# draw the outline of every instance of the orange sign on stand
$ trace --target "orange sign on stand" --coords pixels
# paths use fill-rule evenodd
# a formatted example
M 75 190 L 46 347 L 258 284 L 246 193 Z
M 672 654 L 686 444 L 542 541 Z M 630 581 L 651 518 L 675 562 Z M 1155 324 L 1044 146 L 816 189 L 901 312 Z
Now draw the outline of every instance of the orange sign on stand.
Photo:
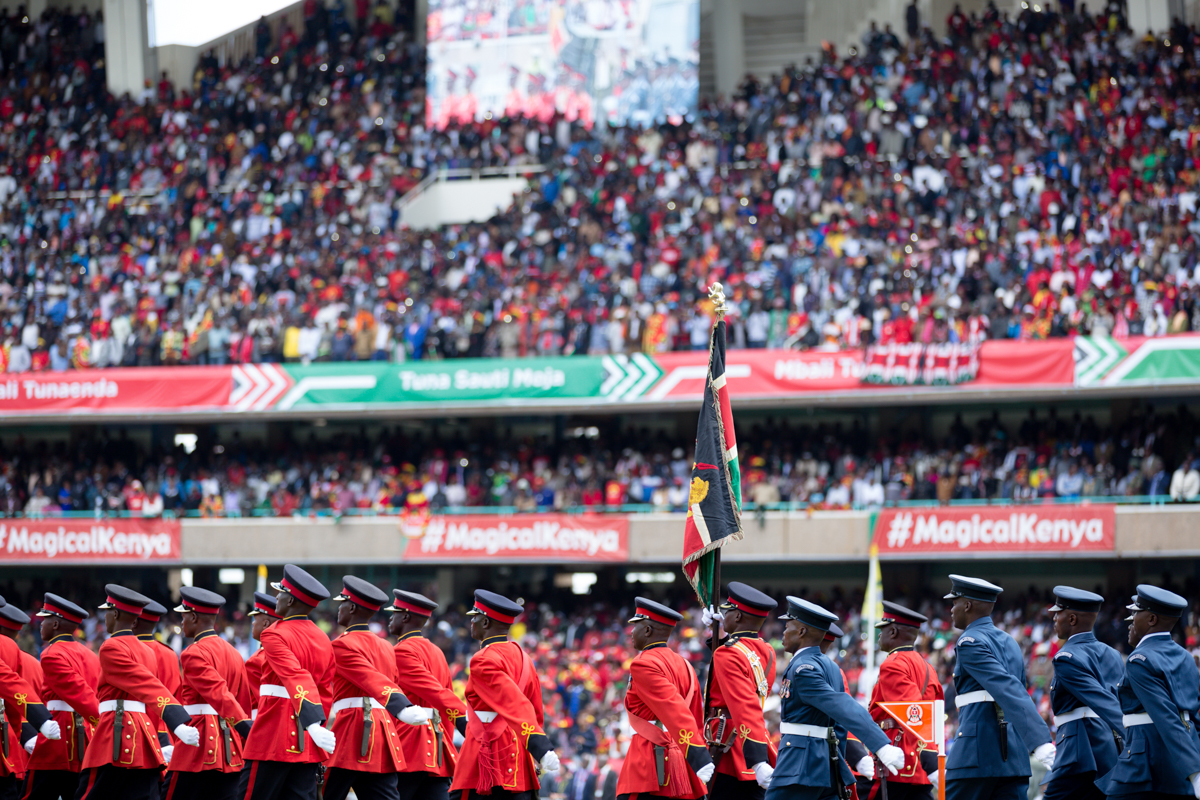
M 945 713 L 943 700 L 917 702 L 880 702 L 876 704 L 897 722 L 903 728 L 911 733 L 926 744 L 935 744 L 938 752 L 938 800 L 945 800 Z

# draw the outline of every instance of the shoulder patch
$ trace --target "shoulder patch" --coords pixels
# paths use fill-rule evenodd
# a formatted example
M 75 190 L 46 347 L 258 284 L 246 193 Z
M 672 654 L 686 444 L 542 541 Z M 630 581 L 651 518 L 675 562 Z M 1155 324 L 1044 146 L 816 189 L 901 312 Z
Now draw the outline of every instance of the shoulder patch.
M 977 642 L 976 638 L 969 636 L 961 636 L 958 641 L 960 643 L 973 643 Z
M 1129 657 L 1128 661 L 1132 662 L 1135 661 L 1147 661 L 1146 656 L 1142 654 L 1134 654 Z
M 799 670 L 815 670 L 817 666 L 810 664 L 801 664 L 796 668 Z
M 1061 651 L 1054 656 L 1055 660 L 1061 657 L 1073 658 L 1073 654 L 1071 652 L 1065 651 Z

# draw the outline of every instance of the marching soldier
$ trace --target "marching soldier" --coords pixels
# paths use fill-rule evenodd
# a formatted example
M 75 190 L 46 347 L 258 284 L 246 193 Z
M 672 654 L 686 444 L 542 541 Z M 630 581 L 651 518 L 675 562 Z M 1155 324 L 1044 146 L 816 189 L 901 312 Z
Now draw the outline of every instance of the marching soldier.
M 271 584 L 278 592 L 275 612 L 282 618 L 261 633 L 261 644 L 265 652 L 259 687 L 258 713 L 242 754 L 250 764 L 245 800 L 273 800 L 280 797 L 299 800 L 317 800 L 318 768 L 335 749 L 336 740 L 333 732 L 324 726 L 330 701 L 329 687 L 334 671 L 332 646 L 328 638 L 308 617 L 316 606 L 330 596 L 328 590 L 307 572 L 294 565 L 285 565 L 282 582 Z
M 157 639 L 155 629 L 162 618 L 167 613 L 167 609 L 156 601 L 150 600 L 140 617 L 135 621 L 132 629 L 137 638 L 150 646 L 154 655 L 157 666 L 156 673 L 159 679 L 173 695 L 177 692 L 182 681 L 179 657 L 169 645 Z
M 4 800 L 15 800 L 20 796 L 24 778 L 28 767 L 28 756 L 37 738 L 37 730 L 25 720 L 22 707 L 16 704 L 7 705 L 3 710 L 4 719 L 0 724 L 3 728 L 3 758 L 0 762 L 0 797 Z M 43 692 L 43 674 L 37 659 L 18 648 L 18 661 L 13 665 L 18 673 L 40 697 Z M 31 619 L 25 612 L 13 605 L 9 604 L 0 608 L 0 635 L 15 642 L 17 635 Z
M 994 626 L 991 615 L 1002 588 L 980 579 L 951 575 L 952 591 L 944 597 L 953 601 L 950 612 L 953 625 L 964 632 L 957 641 L 954 677 L 956 691 L 955 704 L 959 711 L 959 730 L 946 762 L 947 800 L 1014 800 L 1025 795 L 1031 775 L 1029 752 L 1049 769 L 1054 764 L 1055 746 L 1046 723 L 1041 719 L 1026 688 L 1024 662 L 1019 645 L 1010 636 Z
M 490 795 L 493 800 L 534 800 L 540 787 L 538 772 L 553 773 L 559 770 L 559 760 L 544 731 L 541 688 L 531 660 L 518 643 L 509 641 L 509 629 L 523 610 L 521 606 L 494 592 L 477 589 L 473 608 L 469 612 L 471 637 L 481 643 L 481 649 L 472 657 L 466 689 L 468 717 L 465 739 L 449 793 L 454 800 L 473 800 Z
M 101 672 L 99 659 L 88 647 L 75 638 L 75 630 L 89 614 L 81 607 L 53 593 L 45 593 L 42 609 L 36 615 L 41 619 L 40 630 L 43 647 L 40 661 L 44 677 L 43 700 L 63 734 L 58 740 L 39 735 L 31 755 L 23 800 L 52 800 L 75 797 L 85 751 L 100 717 L 97 690 Z
M 182 653 L 182 683 L 178 695 L 200 736 L 201 747 L 183 749 L 169 758 L 166 800 L 234 800 L 239 776 L 243 766 L 242 743 L 249 730 L 250 689 L 243 660 L 237 650 L 215 632 L 216 618 L 226 600 L 220 594 L 200 588 L 181 587 L 181 604 L 174 609 L 182 615 L 182 634 L 193 641 Z
M 34 730 L 51 739 L 59 739 L 60 727 L 43 704 L 38 690 L 21 672 L 21 651 L 14 639 L 7 636 L 0 636 L 0 729 L 0 778 L 14 778 L 0 784 L 0 793 L 6 790 L 11 793 L 18 785 L 15 778 L 24 767 L 24 759 L 18 753 L 22 742 L 33 738 L 23 725 L 28 724 Z M 0 612 L 8 606 L 0 597 Z M 24 728 L 25 736 L 18 735 Z
M 864 745 L 851 733 L 847 733 L 843 756 L 847 764 L 851 765 L 855 783 L 848 786 L 852 800 L 856 800 L 860 797 L 859 788 L 860 781 L 863 787 L 862 796 L 868 795 L 870 783 L 875 778 L 875 768 L 874 761 Z M 820 649 L 826 656 L 845 635 L 841 628 L 835 622 L 831 622 L 830 627 L 826 632 Z M 852 697 L 847 676 L 844 670 L 835 662 L 842 681 L 843 690 Z
M 907 702 L 929 702 L 944 699 L 944 693 L 936 672 L 916 650 L 915 645 L 921 625 L 928 621 L 926 616 L 895 603 L 883 600 L 883 616 L 875 625 L 879 633 L 879 648 L 888 654 L 880 664 L 878 678 L 873 688 L 868 710 L 894 745 L 904 752 L 905 762 L 896 775 L 887 778 L 889 800 L 932 800 L 931 787 L 937 779 L 938 769 L 937 749 L 930 743 L 925 743 L 899 724 L 880 707 L 878 703 Z M 871 800 L 879 797 L 879 783 L 871 787 Z
M 777 752 L 770 740 L 763 714 L 763 705 L 775 681 L 776 659 L 774 648 L 759 638 L 759 632 L 768 615 L 778 604 L 765 594 L 743 583 L 731 582 L 728 587 L 728 599 L 719 607 L 724 613 L 721 624 L 728 635 L 713 654 L 711 685 L 708 698 L 709 716 L 705 725 L 706 739 L 718 748 L 716 756 L 716 771 L 709 796 L 714 800 L 736 799 L 761 800 L 769 783 Z
M 276 610 L 276 597 L 266 593 L 255 591 L 254 596 L 254 607 L 247 613 L 251 620 L 251 637 L 260 643 L 263 631 L 279 620 Z M 262 674 L 265 664 L 265 651 L 261 646 L 244 662 L 250 697 L 251 726 L 258 717 L 259 687 L 262 682 Z M 250 771 L 244 759 L 243 766 L 239 775 L 235 797 L 239 800 L 245 799 Z M 243 744 L 248 739 L 249 730 L 243 737 Z M 239 730 L 246 730 L 246 726 L 239 726 Z
M 161 769 L 165 764 L 153 717 L 161 718 L 184 746 L 199 745 L 199 733 L 189 725 L 190 717 L 177 700 L 156 677 L 156 664 L 153 652 L 137 639 L 131 628 L 150 599 L 113 583 L 106 587 L 107 599 L 99 608 L 106 611 L 106 629 L 110 636 L 100 647 L 99 656 L 101 671 L 98 687 L 100 720 L 85 753 L 77 800 L 108 800 L 113 797 L 134 800 L 158 800 Z
M 430 722 L 421 726 L 400 726 L 398 731 L 405 765 L 398 782 L 401 800 L 446 800 L 458 754 L 453 742 L 455 733 L 465 734 L 467 722 L 465 704 L 453 693 L 448 665 L 444 653 L 421 634 L 438 606 L 434 601 L 417 593 L 393 589 L 394 602 L 384 610 L 390 611 L 389 632 L 398 637 L 394 652 L 399 687 L 411 702 L 436 712 Z
M 387 602 L 387 594 L 365 580 L 349 575 L 343 577 L 343 590 L 339 596 L 338 623 L 345 630 L 333 643 L 335 673 L 332 683 L 332 705 L 329 725 L 339 743 L 328 763 L 324 800 L 344 800 L 352 787 L 359 800 L 398 800 L 397 774 L 405 765 L 395 720 L 413 726 L 426 724 L 432 716 L 427 710 L 413 705 L 398 687 L 395 658 L 389 643 L 369 630 L 368 622 Z
M 1116 689 L 1124 676 L 1124 663 L 1116 650 L 1096 639 L 1092 629 L 1104 599 L 1099 594 L 1059 585 L 1054 589 L 1055 603 L 1049 610 L 1053 613 L 1055 634 L 1066 643 L 1054 656 L 1054 678 L 1051 684 L 1051 699 L 1057 736 L 1054 767 L 1047 779 L 1044 794 L 1045 800 L 1101 800 L 1106 795 L 1095 786 L 1096 777 L 1105 775 L 1116 762 L 1119 749 L 1117 741 L 1125 734 Z
M 635 613 L 631 620 L 631 643 L 639 652 L 631 662 L 629 683 L 624 703 L 634 735 L 618 779 L 617 796 L 623 800 L 643 800 L 647 798 L 700 798 L 706 796 L 707 782 L 713 778 L 715 767 L 702 735 L 702 698 L 695 671 L 686 660 L 667 646 L 671 633 L 683 616 L 668 607 L 638 596 L 635 600 Z
M 877 755 L 882 764 L 894 775 L 904 763 L 903 751 L 892 745 L 863 708 L 847 694 L 839 668 L 819 650 L 836 616 L 825 609 L 802 599 L 788 596 L 788 611 L 779 618 L 788 620 L 783 637 L 784 650 L 794 654 L 785 671 L 781 689 L 781 740 L 776 768 L 766 796 L 767 800 L 817 800 L 823 798 L 841 799 L 852 795 L 853 775 L 844 755 L 846 731 L 850 730 Z
M 1127 739 L 1113 769 L 1098 782 L 1099 789 L 1109 796 L 1128 795 L 1155 797 L 1186 795 L 1200 797 L 1200 743 L 1197 738 L 1198 688 L 1200 677 L 1193 656 L 1172 639 L 1170 632 L 1187 610 L 1187 600 L 1162 588 L 1142 584 L 1127 609 L 1131 611 L 1128 642 L 1135 648 L 1126 661 L 1124 678 L 1117 690 Z

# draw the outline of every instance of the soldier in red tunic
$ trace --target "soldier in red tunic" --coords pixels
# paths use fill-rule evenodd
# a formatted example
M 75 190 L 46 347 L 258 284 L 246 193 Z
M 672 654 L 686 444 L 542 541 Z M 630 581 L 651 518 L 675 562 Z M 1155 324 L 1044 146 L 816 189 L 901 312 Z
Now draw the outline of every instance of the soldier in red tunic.
M 151 599 L 131 628 L 138 639 L 146 643 L 152 651 L 156 664 L 155 675 L 172 695 L 177 695 L 181 682 L 179 658 L 173 649 L 155 637 L 155 630 L 160 620 L 167 612 L 166 607 Z M 165 721 L 160 719 L 157 732 L 160 746 L 168 749 L 173 744 Z M 169 761 L 171 751 L 167 750 L 165 755 Z
M 490 797 L 494 800 L 535 800 L 540 786 L 538 772 L 551 773 L 558 771 L 560 762 L 544 731 L 541 688 L 530 659 L 518 643 L 509 641 L 509 629 L 523 610 L 521 606 L 494 592 L 477 589 L 473 608 L 467 613 L 472 617 L 470 628 L 472 637 L 481 643 L 481 649 L 471 660 L 466 692 L 468 719 L 464 742 L 451 787 L 451 800 L 475 800 L 480 797 Z
M 713 655 L 705 732 L 710 745 L 723 754 L 717 756 L 716 772 L 710 794 L 712 800 L 761 800 L 769 783 L 777 753 L 767 731 L 763 710 L 763 705 L 774 683 L 776 671 L 775 650 L 758 636 L 768 614 L 777 606 L 777 602 L 762 592 L 742 583 L 732 582 L 728 588 L 728 600 L 719 607 L 723 613 L 722 624 L 727 635 Z
M 465 734 L 467 722 L 465 704 L 453 692 L 448 664 L 442 651 L 421 634 L 438 604 L 419 593 L 393 590 L 394 603 L 385 610 L 392 611 L 388 631 L 399 638 L 394 650 L 399 686 L 412 703 L 437 712 L 428 724 L 421 726 L 402 726 L 398 731 L 405 763 L 398 785 L 401 800 L 446 800 L 458 755 L 453 742 L 455 733 Z
M 880 648 L 889 654 L 881 663 L 868 710 L 894 744 L 904 752 L 905 762 L 898 774 L 888 777 L 888 800 L 931 800 L 932 786 L 928 775 L 937 773 L 937 751 L 932 743 L 924 743 L 896 723 L 893 718 L 877 705 L 881 702 L 925 702 L 944 699 L 943 688 L 935 671 L 914 648 L 921 624 L 928 620 L 925 616 L 895 603 L 883 601 L 884 615 L 878 623 Z M 871 793 L 872 800 L 879 796 L 879 783 L 874 783 Z
M 0 792 L 6 791 L 15 797 L 15 789 L 19 788 L 18 771 L 24 768 L 24 758 L 17 753 L 22 742 L 34 738 L 25 725 L 52 739 L 59 738 L 60 728 L 42 702 L 39 691 L 21 672 L 21 651 L 12 637 L 0 636 L 0 704 L 3 708 L 0 719 Z M 0 596 L 0 610 L 8 606 Z M 24 729 L 26 734 L 22 737 L 18 732 Z
M 37 737 L 37 731 L 24 718 L 23 709 L 15 704 L 10 706 L 6 704 L 3 723 L 4 731 L 3 747 L 5 758 L 0 764 L 0 796 L 4 800 L 17 800 L 20 795 L 28 765 L 28 756 Z M 29 616 L 19 608 L 10 604 L 0 607 L 0 635 L 15 642 L 17 635 L 30 620 Z M 18 648 L 18 659 L 15 665 L 17 672 L 40 697 L 43 691 L 43 674 L 37 659 Z M 25 748 L 22 742 L 28 742 L 31 747 Z
M 254 607 L 248 613 L 252 620 L 251 627 L 251 637 L 256 641 L 261 642 L 262 633 L 279 619 L 276 610 L 276 597 L 262 592 L 254 592 Z M 260 646 L 245 662 L 251 706 L 249 710 L 251 715 L 251 723 L 257 719 L 259 696 L 259 687 L 262 682 L 262 674 L 265 664 L 265 650 Z M 245 760 L 239 776 L 235 797 L 242 800 L 246 795 L 250 770 Z M 243 744 L 247 740 L 249 733 L 248 729 L 243 737 Z M 247 726 L 239 726 L 239 731 L 245 730 Z
M 639 597 L 635 599 L 636 612 L 632 618 L 631 641 L 638 654 L 631 663 L 629 684 L 624 703 L 634 734 L 618 780 L 617 795 L 622 800 L 644 800 L 648 798 L 683 798 L 687 800 L 704 797 L 715 769 L 702 734 L 702 698 L 696 674 L 688 662 L 666 646 L 671 633 L 682 617 L 680 613 L 658 603 Z
M 181 604 L 174 609 L 182 615 L 182 634 L 194 641 L 182 653 L 182 685 L 177 695 L 200 735 L 201 747 L 183 748 L 169 759 L 166 800 L 234 800 L 239 776 L 243 766 L 242 743 L 249 730 L 250 689 L 243 660 L 236 649 L 215 632 L 216 618 L 226 600 L 220 594 L 200 588 L 181 587 Z
M 307 572 L 294 565 L 285 565 L 283 581 L 271 585 L 279 592 L 275 612 L 282 618 L 261 633 L 261 642 L 265 653 L 259 688 L 258 714 L 245 746 L 244 756 L 250 763 L 245 800 L 272 800 L 283 797 L 293 800 L 317 800 L 318 768 L 335 749 L 336 737 L 324 724 L 331 704 L 330 685 L 334 672 L 333 649 L 328 637 L 308 618 L 316 606 L 330 596 L 328 590 Z
M 432 715 L 427 710 L 413 705 L 399 688 L 395 660 L 390 643 L 369 630 L 368 622 L 387 602 L 387 594 L 364 579 L 344 575 L 342 592 L 339 596 L 338 623 L 345 628 L 343 634 L 334 640 L 335 674 L 332 683 L 333 700 L 329 726 L 334 732 L 338 745 L 328 763 L 324 800 L 344 800 L 352 787 L 359 800 L 398 800 L 397 775 L 405 766 L 397 727 L 425 725 Z
M 100 660 L 88 647 L 75 638 L 75 630 L 89 614 L 83 608 L 53 593 L 45 593 L 42 610 L 38 612 L 42 642 L 41 665 L 44 676 L 43 701 L 62 731 L 61 739 L 52 739 L 38 735 L 30 760 L 23 800 L 56 800 L 60 797 L 73 799 L 77 791 L 84 753 L 99 720 L 97 691 L 100 675 Z
M 110 636 L 101 646 L 99 653 L 101 672 L 98 688 L 100 720 L 85 753 L 77 800 L 158 800 L 161 772 L 165 763 L 156 731 L 158 719 L 162 719 L 184 746 L 199 745 L 199 733 L 189 725 L 190 716 L 156 676 L 157 666 L 153 652 L 135 637 L 132 627 L 150 598 L 111 583 L 106 588 L 107 600 L 100 608 L 107 611 L 106 629 Z

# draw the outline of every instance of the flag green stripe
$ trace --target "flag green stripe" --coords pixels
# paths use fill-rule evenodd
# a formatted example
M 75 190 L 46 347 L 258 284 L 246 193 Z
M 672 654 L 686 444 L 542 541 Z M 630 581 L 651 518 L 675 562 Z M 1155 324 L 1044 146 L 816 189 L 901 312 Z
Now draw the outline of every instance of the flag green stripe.
M 736 456 L 727 461 L 730 478 L 730 490 L 739 513 L 742 508 L 742 499 L 740 487 L 740 467 L 739 460 Z

